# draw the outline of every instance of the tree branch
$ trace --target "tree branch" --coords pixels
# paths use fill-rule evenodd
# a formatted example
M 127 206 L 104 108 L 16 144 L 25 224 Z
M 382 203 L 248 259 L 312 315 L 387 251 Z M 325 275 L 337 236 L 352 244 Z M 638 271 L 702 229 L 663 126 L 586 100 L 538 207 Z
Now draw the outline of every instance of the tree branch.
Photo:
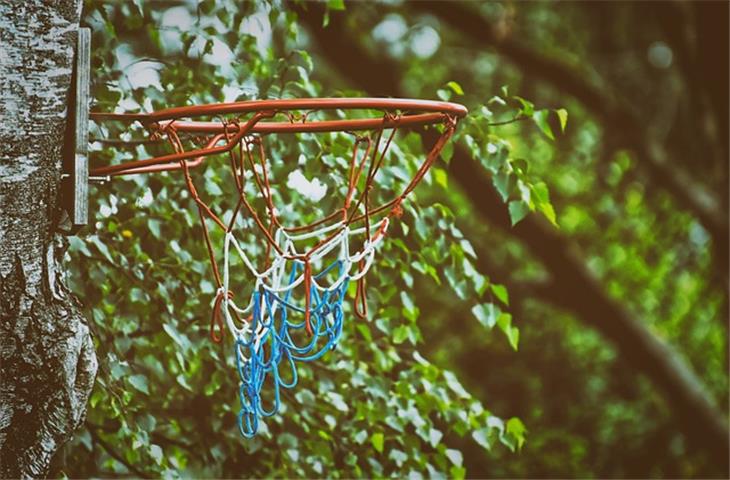
M 132 473 L 141 478 L 149 479 L 154 477 L 141 470 L 138 469 L 130 463 L 120 454 L 114 450 L 112 446 L 102 439 L 96 431 L 96 426 L 87 423 L 90 427 L 88 430 L 94 442 L 98 444 L 113 458 L 122 464 Z
M 471 202 L 475 211 L 485 220 L 509 233 L 525 244 L 550 273 L 552 282 L 550 297 L 553 302 L 573 312 L 585 323 L 595 328 L 614 343 L 627 361 L 650 378 L 663 392 L 688 438 L 697 446 L 710 452 L 717 463 L 727 470 L 729 442 L 727 425 L 723 415 L 717 411 L 696 375 L 678 360 L 678 355 L 652 334 L 618 302 L 610 297 L 576 254 L 572 245 L 556 231 L 534 216 L 529 216 L 513 229 L 506 209 L 485 171 L 462 146 L 456 144 L 449 168 L 450 176 L 460 185 Z M 316 42 L 323 47 L 320 51 L 330 63 L 355 85 L 368 91 L 386 95 L 405 96 L 399 87 L 397 66 L 384 59 L 374 59 L 353 38 L 345 23 L 345 14 L 331 11 L 329 28 L 321 28 L 323 6 L 311 3 L 303 6 L 292 6 Z M 435 135 L 431 133 L 424 136 L 424 143 L 434 143 Z M 452 2 L 444 5 L 444 9 L 456 8 Z
M 613 132 L 626 147 L 634 151 L 651 180 L 669 192 L 681 206 L 694 214 L 713 237 L 717 262 L 727 279 L 729 233 L 730 227 L 727 216 L 716 199 L 707 190 L 674 166 L 681 163 L 672 159 L 662 144 L 650 138 L 643 125 L 628 105 L 614 95 L 605 93 L 608 89 L 604 86 L 594 85 L 584 73 L 556 59 L 548 58 L 508 36 L 500 36 L 490 24 L 476 12 L 459 2 L 424 1 L 411 3 L 413 7 L 437 16 L 466 36 L 477 48 L 492 48 L 509 59 L 525 72 L 550 84 L 556 89 L 574 97 L 603 120 L 604 128 Z

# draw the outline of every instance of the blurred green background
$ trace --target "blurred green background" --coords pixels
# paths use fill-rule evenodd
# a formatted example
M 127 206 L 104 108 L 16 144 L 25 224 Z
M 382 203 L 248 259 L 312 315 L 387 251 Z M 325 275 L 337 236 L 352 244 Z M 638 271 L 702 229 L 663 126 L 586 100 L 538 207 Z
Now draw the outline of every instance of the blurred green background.
M 301 383 L 284 397 L 282 413 L 266 421 L 255 440 L 240 439 L 236 426 L 237 384 L 230 344 L 214 345 L 208 338 L 209 309 L 215 290 L 195 208 L 178 173 L 130 177 L 92 188 L 93 227 L 71 241 L 72 285 L 91 318 L 101 366 L 85 426 L 57 457 L 54 475 L 116 477 L 718 477 L 728 477 L 728 4 L 724 2 L 388 2 L 86 1 L 82 22 L 93 30 L 92 91 L 95 111 L 149 111 L 175 106 L 250 99 L 328 96 L 387 96 L 448 100 L 466 104 L 471 114 L 393 227 L 368 278 L 369 321 L 357 321 L 348 305 L 344 335 L 336 351 L 300 369 Z M 235 193 L 223 174 L 226 159 L 213 159 L 194 173 L 199 190 L 219 211 L 231 210 Z M 412 173 L 432 137 L 418 132 L 398 137 L 392 173 Z M 286 163 L 306 155 L 300 169 L 308 176 L 323 157 L 308 142 L 275 138 L 270 145 Z M 93 143 L 93 166 L 152 155 L 142 145 L 128 148 Z M 286 174 L 271 167 L 276 197 L 305 219 L 304 199 L 286 193 Z M 93 127 L 91 138 L 119 135 L 114 126 Z M 318 147 L 334 156 L 335 134 Z M 333 172 L 333 186 L 345 179 Z

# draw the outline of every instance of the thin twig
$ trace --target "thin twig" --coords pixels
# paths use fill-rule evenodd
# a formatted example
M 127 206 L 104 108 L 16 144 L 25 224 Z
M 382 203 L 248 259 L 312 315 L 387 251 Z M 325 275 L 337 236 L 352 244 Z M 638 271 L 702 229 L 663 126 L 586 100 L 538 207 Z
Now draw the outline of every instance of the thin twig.
M 519 115 L 509 120 L 494 122 L 490 122 L 485 125 L 490 126 L 498 126 L 505 125 L 518 122 L 519 121 L 523 121 L 531 118 L 533 117 Z
M 97 434 L 95 428 L 89 428 L 89 432 L 93 440 L 97 443 L 113 458 L 125 466 L 129 471 L 142 478 L 154 478 L 154 477 L 138 469 L 127 461 L 122 455 L 117 452 Z M 88 421 L 86 425 L 92 426 Z

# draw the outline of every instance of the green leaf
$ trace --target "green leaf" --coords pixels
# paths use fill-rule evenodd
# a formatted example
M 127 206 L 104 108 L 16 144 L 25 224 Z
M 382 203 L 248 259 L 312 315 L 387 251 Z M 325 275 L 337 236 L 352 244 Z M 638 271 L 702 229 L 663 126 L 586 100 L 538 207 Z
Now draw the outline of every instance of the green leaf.
M 459 244 L 462 249 L 464 253 L 470 256 L 475 259 L 477 258 L 477 254 L 474 249 L 471 243 L 466 239 L 462 239 L 459 243 Z
M 292 461 L 296 462 L 300 459 L 300 455 L 299 450 L 291 448 L 293 449 L 288 449 L 286 450 L 287 454 Z
M 464 141 L 469 149 L 470 153 L 473 158 L 481 158 L 481 150 L 480 145 L 471 135 L 465 134 L 463 137 Z
M 431 170 L 434 180 L 436 184 L 441 186 L 445 189 L 448 189 L 448 176 L 444 169 L 438 168 L 432 168 Z
M 161 237 L 161 223 L 160 221 L 156 219 L 150 218 L 148 221 L 148 227 L 152 233 L 155 238 L 160 239 Z
M 334 407 L 339 411 L 345 413 L 349 412 L 349 408 L 342 395 L 338 393 L 330 391 L 331 392 L 327 392 L 327 396 Z
M 546 218 L 550 221 L 550 223 L 556 227 L 560 227 L 557 222 L 556 214 L 553 207 L 551 203 L 539 203 L 536 208 L 538 212 L 539 212 Z
M 556 110 L 555 111 L 559 119 L 560 126 L 561 130 L 561 132 L 564 132 L 567 124 L 568 117 L 568 113 L 566 109 L 561 108 Z
M 426 367 L 430 366 L 430 362 L 423 357 L 418 351 L 414 351 L 413 356 L 414 360 L 422 366 Z
M 168 335 L 186 352 L 191 346 L 190 340 L 183 334 L 178 331 L 175 327 L 168 323 L 164 323 L 163 328 Z
M 182 386 L 184 388 L 192 392 L 194 390 L 193 388 L 188 381 L 188 379 L 182 374 L 178 374 L 175 378 L 178 384 Z
M 464 95 L 464 92 L 460 84 L 455 81 L 451 81 L 447 83 L 447 86 L 452 90 L 458 95 Z
M 490 284 L 490 289 L 495 296 L 504 304 L 509 306 L 509 295 L 507 290 L 505 286 L 498 284 Z
M 384 434 L 382 433 L 376 433 L 371 436 L 371 442 L 374 448 L 377 452 L 381 453 L 383 452 L 384 444 Z
M 504 423 L 502 419 L 498 417 L 490 415 L 487 419 L 487 426 L 490 428 L 499 430 L 500 434 L 504 434 Z
M 532 117 L 535 112 L 533 103 L 528 101 L 521 97 L 515 95 L 514 99 L 521 105 L 520 114 L 525 117 Z
M 512 177 L 509 173 L 503 170 L 493 177 L 493 184 L 497 190 L 501 197 L 504 202 L 508 201 Z
M 126 361 L 116 363 L 115 358 L 109 358 L 113 362 L 112 364 L 110 373 L 113 380 L 116 380 L 120 378 L 125 375 L 128 370 L 129 366 Z
M 489 428 L 480 428 L 472 432 L 472 438 L 481 446 L 487 450 L 491 450 L 491 444 L 489 440 Z
M 514 350 L 518 350 L 519 334 L 519 328 L 512 326 L 512 316 L 508 313 L 503 313 L 498 316 L 497 323 L 498 326 L 508 338 L 510 344 Z
M 510 201 L 508 207 L 512 226 L 516 225 L 520 221 L 529 213 L 529 206 L 525 204 L 522 200 L 514 200 Z
M 537 182 L 531 186 L 531 190 L 533 195 L 538 203 L 550 203 L 549 192 L 547 185 L 543 182 Z
M 314 395 L 311 391 L 306 389 L 303 389 L 296 392 L 295 397 L 298 402 L 306 406 L 310 406 L 315 404 L 317 400 Z
M 403 306 L 402 311 L 405 317 L 409 320 L 413 321 L 417 320 L 419 314 L 419 310 L 417 306 L 416 306 L 408 293 L 402 290 L 400 296 Z
M 429 441 L 430 445 L 434 448 L 437 446 L 443 437 L 443 433 L 437 429 L 431 428 L 429 431 Z
M 393 344 L 400 344 L 404 342 L 408 337 L 408 327 L 404 325 L 400 325 L 400 326 L 396 328 L 393 332 Z
M 465 478 L 466 473 L 466 469 L 463 467 L 452 466 L 449 470 L 450 476 L 452 478 L 455 480 L 461 480 Z
M 536 111 L 532 118 L 541 131 L 551 140 L 555 140 L 555 137 L 549 123 L 550 110 L 545 109 L 543 110 Z
M 158 465 L 161 465 L 164 458 L 164 454 L 162 448 L 156 444 L 152 444 L 151 446 L 150 444 L 150 455 L 155 461 Z
M 448 266 L 444 269 L 443 273 L 446 278 L 447 282 L 451 285 L 452 289 L 456 294 L 458 298 L 463 299 L 467 299 L 469 294 L 466 288 L 468 284 L 464 279 L 460 270 L 455 269 L 451 266 Z
M 479 109 L 479 114 L 481 114 L 484 118 L 488 119 L 493 117 L 493 113 L 486 105 L 482 105 Z
M 69 243 L 69 250 L 71 253 L 78 252 L 87 257 L 93 256 L 90 251 L 89 251 L 85 242 L 79 238 L 75 236 L 68 237 Z
M 395 462 L 398 467 L 402 467 L 402 466 L 408 459 L 408 455 L 407 455 L 403 452 L 397 449 L 394 449 L 390 451 L 389 458 Z
M 462 399 L 466 399 L 471 398 L 471 395 L 466 391 L 453 373 L 447 370 L 443 371 L 443 375 L 447 383 L 447 386 Z
M 526 429 L 524 425 L 520 419 L 516 417 L 511 417 L 508 421 L 506 425 L 506 432 L 514 437 L 516 441 L 518 450 L 524 446 Z
M 487 105 L 495 104 L 503 106 L 507 104 L 506 103 L 502 97 L 498 96 L 493 96 L 487 101 Z
M 452 449 L 446 449 L 445 454 L 450 461 L 456 466 L 461 467 L 463 463 L 463 457 L 462 453 L 458 450 Z
M 531 186 L 532 195 L 536 210 L 546 217 L 554 226 L 558 227 L 556 216 L 553 206 L 550 201 L 548 186 L 543 182 L 539 182 Z
M 493 173 L 497 173 L 505 164 L 509 155 L 509 148 L 502 143 L 496 143 L 488 142 L 486 148 L 487 155 L 482 158 L 482 162 L 486 168 Z
M 133 287 L 129 293 L 129 298 L 134 302 L 142 303 L 146 303 L 149 299 L 149 295 L 143 290 L 137 287 Z
M 88 240 L 96 246 L 99 251 L 110 263 L 115 264 L 115 262 L 110 253 L 109 247 L 96 235 L 89 236 Z
M 332 10 L 345 10 L 345 5 L 344 0 L 328 0 L 327 3 L 327 7 Z
M 366 325 L 362 323 L 356 323 L 356 328 L 367 342 L 372 342 L 372 335 L 369 327 Z
M 472 307 L 471 312 L 481 324 L 490 329 L 494 327 L 501 312 L 500 308 L 492 303 L 487 303 L 483 304 L 479 304 Z
M 508 337 L 510 344 L 515 351 L 519 350 L 518 349 L 520 332 L 519 331 L 516 327 L 512 327 L 509 331 L 508 333 Z
M 527 205 L 529 209 L 532 205 L 532 196 L 530 192 L 530 187 L 526 183 L 521 180 L 517 180 L 517 189 L 520 193 L 520 200 L 526 205 Z
M 295 51 L 302 59 L 304 61 L 305 67 L 308 72 L 312 72 L 314 68 L 313 60 L 312 59 L 310 53 L 305 50 L 295 50 Z
M 128 378 L 129 383 L 136 389 L 143 393 L 149 395 L 149 390 L 147 377 L 141 374 L 137 374 L 129 377 Z

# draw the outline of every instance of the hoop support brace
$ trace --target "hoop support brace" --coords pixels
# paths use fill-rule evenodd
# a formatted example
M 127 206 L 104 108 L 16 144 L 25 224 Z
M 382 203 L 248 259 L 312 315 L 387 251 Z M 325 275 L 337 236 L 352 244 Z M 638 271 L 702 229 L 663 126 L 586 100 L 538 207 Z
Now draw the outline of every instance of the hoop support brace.
M 74 235 L 84 226 L 88 224 L 88 193 L 89 175 L 88 152 L 89 124 L 89 97 L 91 32 L 89 28 L 79 28 L 78 33 L 76 51 L 69 103 L 69 111 L 64 148 L 63 171 L 61 178 L 62 200 L 63 206 L 67 213 L 70 227 L 64 229 L 64 233 Z

